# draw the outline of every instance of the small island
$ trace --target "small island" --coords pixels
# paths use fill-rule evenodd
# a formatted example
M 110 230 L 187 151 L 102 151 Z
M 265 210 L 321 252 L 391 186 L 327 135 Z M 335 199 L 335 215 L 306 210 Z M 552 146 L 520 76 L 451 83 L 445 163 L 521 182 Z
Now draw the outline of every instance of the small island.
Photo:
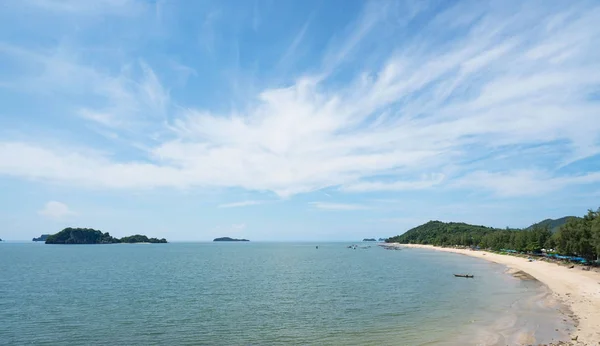
M 167 240 L 163 238 L 159 239 L 155 238 L 148 238 L 147 236 L 137 234 L 139 235 L 135 235 L 124 237 L 123 237 L 118 241 L 121 243 L 167 243 Z
M 216 238 L 212 241 L 217 242 L 247 242 L 250 240 L 244 239 L 238 239 L 227 237 L 219 237 L 221 238 Z
M 135 235 L 119 238 L 112 237 L 108 232 L 104 233 L 98 230 L 85 228 L 66 228 L 55 234 L 48 236 L 45 241 L 45 244 L 104 244 L 127 243 L 167 243 L 166 239 L 149 238 L 144 235 Z
M 366 242 L 373 242 L 378 241 L 374 238 L 365 238 L 361 241 Z
M 41 241 L 44 241 L 45 243 L 46 239 L 51 235 L 47 234 L 42 234 L 41 236 L 36 238 L 35 237 L 31 240 L 35 242 Z

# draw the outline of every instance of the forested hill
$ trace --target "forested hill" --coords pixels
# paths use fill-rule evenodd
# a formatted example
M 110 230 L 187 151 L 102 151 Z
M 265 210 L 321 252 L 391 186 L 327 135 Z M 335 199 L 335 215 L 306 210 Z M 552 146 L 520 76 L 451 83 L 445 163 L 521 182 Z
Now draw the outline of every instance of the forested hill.
M 66 228 L 55 234 L 48 236 L 45 241 L 46 244 L 103 244 L 126 243 L 167 243 L 166 239 L 149 238 L 144 235 L 134 235 L 121 238 L 121 239 L 112 237 L 108 232 L 104 233 L 98 230 L 85 228 Z
M 386 239 L 386 242 L 394 242 L 408 244 L 429 244 L 439 246 L 478 246 L 495 250 L 505 249 L 519 251 L 539 251 L 543 248 L 548 249 L 553 249 L 560 254 L 581 256 L 589 260 L 596 260 L 600 254 L 600 208 L 596 211 L 589 210 L 584 217 L 567 217 L 555 220 L 547 219 L 522 230 L 516 229 L 500 229 L 463 223 L 446 223 L 438 221 L 432 221 L 409 230 L 403 234 Z M 558 227 L 558 231 L 553 233 L 550 227 Z
M 567 216 L 557 219 L 546 219 L 537 223 L 534 224 L 527 228 L 528 229 L 532 229 L 536 227 L 548 227 L 552 233 L 556 233 L 559 229 L 571 219 L 578 219 L 578 217 L 572 216 Z
M 429 222 L 411 229 L 401 235 L 389 238 L 386 242 L 410 243 L 421 244 L 441 245 L 443 246 L 452 244 L 471 245 L 478 244 L 484 236 L 499 229 L 483 226 L 451 222 L 447 223 L 439 221 L 429 221 Z

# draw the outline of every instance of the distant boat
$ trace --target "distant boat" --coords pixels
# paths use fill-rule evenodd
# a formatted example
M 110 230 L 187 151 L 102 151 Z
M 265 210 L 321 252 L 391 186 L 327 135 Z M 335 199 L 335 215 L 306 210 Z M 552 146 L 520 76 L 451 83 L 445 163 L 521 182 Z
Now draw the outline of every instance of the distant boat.
M 474 275 L 462 274 L 454 274 L 455 277 L 471 278 L 474 278 Z
M 316 250 L 317 249 L 320 247 L 316 246 Z

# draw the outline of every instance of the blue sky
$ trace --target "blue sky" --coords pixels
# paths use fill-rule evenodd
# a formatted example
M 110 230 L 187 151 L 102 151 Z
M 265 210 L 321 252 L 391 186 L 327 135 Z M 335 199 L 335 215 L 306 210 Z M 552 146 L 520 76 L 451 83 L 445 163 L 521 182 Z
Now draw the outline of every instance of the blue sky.
M 25 239 L 71 226 L 92 227 L 120 236 L 137 233 L 177 240 L 209 240 L 218 236 L 236 236 L 259 240 L 352 240 L 395 235 L 429 220 L 460 221 L 500 227 L 523 227 L 545 218 L 584 214 L 587 209 L 600 207 L 600 28 L 600 4 L 596 1 L 317 1 L 39 0 L 6 1 L 0 7 L 0 239 Z

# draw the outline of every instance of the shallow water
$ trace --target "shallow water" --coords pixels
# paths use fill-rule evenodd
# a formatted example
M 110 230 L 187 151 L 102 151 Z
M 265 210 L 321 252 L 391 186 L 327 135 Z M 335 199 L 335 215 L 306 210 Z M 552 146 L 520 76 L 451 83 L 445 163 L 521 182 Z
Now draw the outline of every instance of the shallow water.
M 87 245 L 4 244 L 0 245 L 0 344 L 73 345 L 101 344 L 233 345 L 266 345 L 289 344 L 322 345 L 406 345 L 479 343 L 483 340 L 513 333 L 515 323 L 536 319 L 543 322 L 541 327 L 552 331 L 559 316 L 555 306 L 534 306 L 543 292 L 538 282 L 519 280 L 505 274 L 502 266 L 464 256 L 425 250 L 385 250 L 376 246 L 366 249 L 351 250 L 341 243 L 314 244 L 302 243 L 199 243 Z M 454 278 L 453 273 L 474 273 L 475 279 Z M 528 311 L 534 314 L 523 319 Z

